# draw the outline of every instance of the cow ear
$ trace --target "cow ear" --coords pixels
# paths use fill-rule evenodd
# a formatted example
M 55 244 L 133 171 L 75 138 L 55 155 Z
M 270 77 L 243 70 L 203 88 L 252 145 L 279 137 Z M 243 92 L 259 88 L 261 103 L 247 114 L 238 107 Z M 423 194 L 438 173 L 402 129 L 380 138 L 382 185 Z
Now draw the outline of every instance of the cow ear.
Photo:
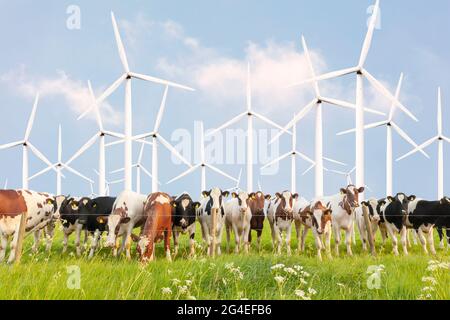
M 209 196 L 210 194 L 210 192 L 208 191 L 203 191 L 202 194 L 203 197 L 205 198 Z
M 198 202 L 193 202 L 193 206 L 196 210 L 197 209 L 199 208 L 201 204 Z
M 222 191 L 222 196 L 227 197 L 228 197 L 230 193 L 228 192 L 230 191 L 224 191 L 223 193 Z
M 392 196 L 388 196 L 387 199 L 388 200 L 391 202 L 395 200 L 394 199 Z
M 255 193 L 250 193 L 248 196 L 250 197 L 248 198 L 255 199 Z
M 108 216 L 98 216 L 96 219 L 98 223 L 103 224 L 107 222 L 108 218 Z
M 271 195 L 270 194 L 266 194 L 265 197 L 266 200 L 270 200 L 271 199 Z
M 345 188 L 341 188 L 340 191 L 341 194 L 345 194 L 347 191 L 347 189 Z
M 317 201 L 315 204 L 313 209 L 317 210 L 322 208 L 323 207 L 323 203 L 322 205 L 321 201 Z
M 278 192 L 277 191 L 276 196 L 277 198 L 281 198 L 283 196 Z
M 409 201 L 414 201 L 416 198 L 416 196 L 414 195 L 410 195 L 408 198 Z
M 238 194 L 237 196 L 237 193 L 233 192 L 232 194 L 232 198 L 237 198 Z
M 97 203 L 94 201 L 92 205 L 93 208 L 96 208 L 97 207 Z
M 46 201 L 47 204 L 52 205 L 54 204 L 55 200 L 50 198 L 49 197 Z
M 361 205 L 365 206 L 369 206 L 368 202 L 364 201 L 363 202 L 362 200 Z
M 365 189 L 365 187 L 361 187 L 357 190 L 359 193 L 363 193 Z
M 123 217 L 122 219 L 121 217 L 120 223 L 124 224 L 128 223 L 131 219 L 130 217 Z
M 298 193 L 294 193 L 296 194 L 293 194 L 293 198 L 296 199 L 298 199 L 299 196 Z
M 324 214 L 327 215 L 331 215 L 332 214 L 332 210 L 330 209 L 328 209 L 324 211 Z
M 174 201 L 171 202 L 172 207 L 176 208 L 177 206 L 176 202 Z

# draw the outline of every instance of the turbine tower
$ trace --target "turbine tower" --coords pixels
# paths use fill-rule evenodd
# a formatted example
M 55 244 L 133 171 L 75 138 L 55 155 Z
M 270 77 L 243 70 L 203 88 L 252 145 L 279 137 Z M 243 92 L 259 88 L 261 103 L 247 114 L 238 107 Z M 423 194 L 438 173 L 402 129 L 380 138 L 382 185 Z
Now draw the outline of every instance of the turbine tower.
M 444 141 L 450 144 L 450 138 L 443 135 L 442 114 L 441 88 L 439 86 L 438 91 L 438 99 L 437 122 L 437 127 L 438 135 L 432 138 L 396 160 L 399 161 L 408 157 L 419 151 L 423 152 L 422 151 L 429 146 L 435 142 L 438 142 L 438 188 L 438 199 L 442 199 L 444 196 L 444 153 L 443 155 Z
M 47 165 L 51 165 L 51 163 L 29 140 L 29 139 L 35 118 L 36 113 L 39 99 L 39 93 L 37 93 L 34 102 L 31 114 L 29 118 L 25 134 L 23 140 L 18 141 L 2 145 L 0 145 L 0 150 L 8 149 L 13 148 L 18 146 L 22 146 L 22 150 L 23 154 L 22 159 L 22 189 L 29 189 L 29 152 L 28 147 L 34 155 Z
M 42 175 L 51 170 L 56 170 L 56 195 L 62 195 L 62 176 L 63 178 L 62 170 L 64 169 L 78 176 L 86 181 L 90 183 L 94 183 L 94 181 L 88 178 L 80 173 L 76 170 L 71 167 L 66 163 L 62 163 L 62 132 L 61 125 L 59 125 L 58 134 L 58 159 L 55 164 L 51 164 L 46 168 L 29 178 L 31 180 L 36 178 Z
M 392 103 L 390 109 L 389 116 L 387 120 L 366 125 L 364 128 L 365 130 L 385 126 L 387 131 L 386 134 L 386 196 L 393 196 L 393 150 L 392 134 L 393 130 L 398 133 L 399 136 L 415 148 L 419 146 L 393 121 L 394 114 L 397 107 L 395 103 Z M 403 78 L 403 74 L 401 74 L 398 83 L 395 95 L 395 99 L 398 100 L 400 94 Z M 338 133 L 337 135 L 343 135 L 357 131 L 354 129 L 350 130 Z M 422 150 L 419 151 L 426 157 L 429 158 L 429 156 Z
M 227 174 L 216 167 L 208 163 L 205 156 L 204 132 L 203 122 L 200 122 L 200 163 L 190 167 L 190 168 L 178 176 L 174 178 L 167 182 L 167 185 L 182 178 L 183 177 L 188 175 L 196 170 L 200 168 L 201 170 L 201 188 L 200 193 L 206 190 L 206 168 L 216 172 L 221 175 L 233 181 L 238 182 L 238 180 Z
M 247 192 L 251 193 L 254 191 L 253 184 L 253 116 L 268 124 L 290 134 L 287 130 L 282 127 L 261 114 L 254 112 L 252 108 L 251 93 L 251 84 L 250 65 L 248 62 L 247 73 L 246 98 L 247 110 L 227 122 L 216 129 L 211 131 L 206 135 L 208 136 L 212 135 L 232 125 L 237 122 L 243 118 L 247 117 L 247 185 Z
M 109 87 L 106 90 L 97 100 L 98 105 L 114 92 L 122 83 L 125 83 L 125 107 L 124 120 L 125 124 L 124 141 L 125 145 L 124 150 L 125 183 L 124 186 L 126 190 L 132 190 L 132 137 L 133 133 L 132 126 L 132 110 L 131 87 L 131 79 L 133 78 L 155 83 L 162 84 L 166 86 L 178 87 L 187 90 L 194 91 L 194 89 L 176 83 L 150 76 L 133 72 L 130 69 L 124 47 L 118 28 L 115 17 L 113 12 L 111 12 L 111 17 L 116 41 L 120 58 L 124 69 L 124 73 Z M 85 111 L 78 119 L 82 118 L 92 110 L 95 106 L 92 106 Z

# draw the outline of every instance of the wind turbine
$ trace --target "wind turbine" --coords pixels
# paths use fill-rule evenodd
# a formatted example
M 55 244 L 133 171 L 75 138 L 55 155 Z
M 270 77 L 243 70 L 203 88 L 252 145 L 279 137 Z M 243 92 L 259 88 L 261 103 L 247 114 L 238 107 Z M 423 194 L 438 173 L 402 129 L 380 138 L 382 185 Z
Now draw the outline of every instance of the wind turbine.
M 92 87 L 90 81 L 88 81 L 88 87 L 92 104 L 94 107 L 95 114 L 98 127 L 98 132 L 96 133 L 66 162 L 66 165 L 69 165 L 84 153 L 92 146 L 98 141 L 99 143 L 98 171 L 99 172 L 98 179 L 98 195 L 102 196 L 106 194 L 106 153 L 106 149 L 105 144 L 106 136 L 114 137 L 115 138 L 124 139 L 124 135 L 114 132 L 105 130 L 103 126 L 103 122 L 101 116 Z
M 394 102 L 391 105 L 389 116 L 387 120 L 366 125 L 363 129 L 370 129 L 385 126 L 387 131 L 386 134 L 386 196 L 393 196 L 393 151 L 392 134 L 393 130 L 398 133 L 399 136 L 415 148 L 419 146 L 393 121 L 394 114 L 397 106 Z M 403 74 L 401 74 L 397 86 L 395 95 L 395 99 L 398 100 L 400 94 L 403 78 Z M 337 135 L 342 135 L 354 132 L 357 130 L 353 129 L 338 133 Z M 419 150 L 425 157 L 430 158 L 423 150 Z
M 334 173 L 340 175 L 344 176 L 346 179 L 347 186 L 348 185 L 353 185 L 352 174 L 355 172 L 356 168 L 357 167 L 355 167 L 350 170 L 351 171 L 346 172 L 342 171 L 329 169 L 325 169 L 325 171 Z
M 78 176 L 86 181 L 90 183 L 94 183 L 94 181 L 88 178 L 71 167 L 66 163 L 62 163 L 62 132 L 61 125 L 59 125 L 58 134 L 58 153 L 57 157 L 58 157 L 56 164 L 51 164 L 46 168 L 37 173 L 28 179 L 31 180 L 40 176 L 51 170 L 56 169 L 56 195 L 62 195 L 62 189 L 61 184 L 63 175 L 62 170 L 64 169 Z
M 442 108 L 441 89 L 439 86 L 438 91 L 438 100 L 437 121 L 437 125 L 438 135 L 432 138 L 396 160 L 399 161 L 406 158 L 419 151 L 421 151 L 432 144 L 437 141 L 438 143 L 438 199 L 442 199 L 444 196 L 444 156 L 443 152 L 444 142 L 450 143 L 450 138 L 443 135 L 442 114 Z
M 341 108 L 353 109 L 353 110 L 357 109 L 355 105 L 347 102 L 329 98 L 326 98 L 322 96 L 311 59 L 310 55 L 304 36 L 302 36 L 302 44 L 311 75 L 315 94 L 315 98 L 302 109 L 288 124 L 284 129 L 288 129 L 307 115 L 311 110 L 316 109 L 315 128 L 315 196 L 318 197 L 323 196 L 324 190 L 324 182 L 323 173 L 324 169 L 323 162 L 324 159 L 323 154 L 323 131 L 322 108 L 324 102 Z M 384 113 L 368 108 L 364 108 L 364 111 L 370 112 L 376 114 L 384 115 Z M 270 143 L 274 142 L 277 139 L 284 133 L 280 131 L 271 141 Z
M 370 21 L 368 29 L 363 45 L 357 66 L 320 75 L 293 85 L 293 86 L 309 82 L 315 82 L 323 80 L 336 78 L 351 74 L 356 74 L 356 110 L 355 114 L 356 130 L 356 148 L 355 152 L 356 156 L 356 185 L 365 185 L 364 176 L 365 178 L 364 171 L 365 162 L 364 153 L 364 111 L 363 107 L 364 103 L 364 94 L 363 85 L 364 79 L 367 79 L 374 88 L 400 108 L 406 114 L 415 121 L 419 120 L 397 99 L 390 93 L 388 89 L 365 69 L 365 64 L 370 48 L 379 11 L 379 0 L 377 0 Z M 364 199 L 364 195 L 362 193 L 359 198 Z
M 292 126 L 292 150 L 287 153 L 281 156 L 260 168 L 264 169 L 273 165 L 273 164 L 277 163 L 286 158 L 291 157 L 291 192 L 296 193 L 296 157 L 298 156 L 311 164 L 311 166 L 308 170 L 303 173 L 304 174 L 313 168 L 316 164 L 312 159 L 297 150 L 297 140 L 296 125 L 295 121 Z M 321 160 L 325 160 L 342 165 L 346 165 L 345 164 L 332 159 L 322 157 Z
M 29 189 L 29 152 L 28 147 L 34 155 L 47 165 L 51 165 L 51 162 L 32 144 L 29 140 L 34 121 L 39 99 L 39 93 L 37 93 L 34 102 L 31 114 L 29 118 L 25 134 L 22 140 L 2 145 L 0 145 L 0 150 L 8 149 L 13 148 L 18 146 L 22 146 L 22 150 L 23 154 L 22 159 L 22 189 Z
M 98 105 L 114 92 L 122 83 L 125 83 L 125 107 L 124 120 L 125 124 L 124 137 L 125 148 L 124 146 L 125 188 L 127 190 L 132 190 L 132 137 L 133 133 L 132 126 L 132 111 L 131 88 L 131 79 L 133 78 L 165 85 L 166 87 L 170 86 L 180 88 L 187 90 L 194 91 L 194 89 L 176 83 L 150 76 L 133 72 L 130 71 L 128 61 L 118 28 L 115 17 L 113 12 L 111 12 L 111 17 L 116 41 L 120 58 L 125 72 L 111 85 L 106 90 L 97 100 Z M 82 118 L 90 112 L 95 107 L 91 105 L 84 113 L 80 115 L 78 119 Z
M 110 194 L 110 186 L 116 184 L 123 182 L 124 182 L 124 179 L 119 179 L 111 181 L 109 181 L 105 179 L 105 185 L 106 183 L 105 192 L 105 196 L 109 196 Z M 97 176 L 99 176 L 99 172 L 98 171 L 94 169 L 94 173 L 95 172 Z M 91 190 L 93 194 L 92 184 L 91 182 Z
M 227 191 L 232 192 L 239 192 L 243 189 L 240 188 L 240 184 L 242 173 L 242 167 L 239 172 L 238 178 L 235 186 L 231 188 L 227 189 Z
M 160 135 L 159 131 L 165 108 L 166 102 L 169 87 L 170 86 L 166 85 L 165 89 L 159 110 L 157 116 L 153 131 L 151 132 L 135 136 L 131 139 L 144 143 L 151 144 L 152 146 L 152 174 L 151 172 L 152 180 L 152 193 L 157 192 L 159 188 L 158 171 L 158 141 L 170 152 L 190 168 L 193 166 L 165 139 Z M 145 140 L 148 136 L 152 138 L 152 142 L 150 143 Z
M 141 170 L 151 179 L 153 180 L 152 177 L 151 173 L 144 167 L 142 163 L 143 155 L 145 145 L 145 141 L 141 143 L 141 148 L 139 153 L 138 162 L 131 167 L 136 168 L 136 192 L 139 193 L 141 192 Z M 111 172 L 111 173 L 115 173 L 122 172 L 126 169 L 122 168 L 112 171 Z M 160 185 L 159 181 L 158 184 Z
M 4 184 L 4 188 L 2 189 L 7 189 L 8 187 L 8 179 L 6 179 Z
M 203 122 L 200 122 L 200 163 L 190 167 L 190 168 L 178 176 L 174 178 L 166 183 L 169 184 L 182 178 L 183 177 L 188 175 L 198 169 L 201 169 L 201 188 L 200 192 L 206 190 L 206 168 L 216 172 L 221 175 L 233 181 L 238 182 L 238 180 L 227 174 L 216 167 L 208 163 L 206 159 L 205 154 L 204 133 Z
M 253 111 L 252 107 L 251 94 L 251 84 L 250 65 L 248 62 L 247 73 L 247 79 L 246 96 L 247 110 L 227 122 L 216 129 L 211 131 L 206 135 L 208 136 L 212 135 L 232 125 L 242 119 L 247 117 L 247 192 L 253 192 L 253 116 L 268 124 L 290 134 L 287 130 L 282 127 L 264 116 L 258 113 Z

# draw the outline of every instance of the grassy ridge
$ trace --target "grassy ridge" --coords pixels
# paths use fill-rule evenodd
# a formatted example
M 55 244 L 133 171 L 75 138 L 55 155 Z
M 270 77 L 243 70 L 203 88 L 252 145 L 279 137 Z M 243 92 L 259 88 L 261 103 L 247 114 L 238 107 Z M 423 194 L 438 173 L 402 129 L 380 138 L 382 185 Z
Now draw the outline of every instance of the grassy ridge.
M 86 257 L 76 258 L 73 254 L 73 238 L 67 254 L 61 254 L 62 234 L 58 231 L 51 254 L 45 253 L 43 245 L 38 254 L 31 254 L 32 236 L 26 239 L 24 256 L 21 264 L 16 266 L 0 265 L 0 299 L 194 299 L 297 299 L 301 298 L 324 299 L 415 299 L 429 292 L 432 299 L 450 299 L 450 273 L 448 269 L 439 268 L 435 271 L 427 271 L 428 264 L 431 259 L 447 263 L 450 261 L 448 251 L 438 249 L 437 257 L 423 255 L 421 246 L 414 246 L 410 250 L 410 256 L 392 256 L 390 242 L 382 250 L 378 245 L 379 255 L 375 258 L 362 251 L 359 239 L 353 257 L 346 257 L 342 246 L 341 255 L 330 260 L 326 258 L 321 262 L 316 259 L 312 236 L 308 235 L 306 253 L 300 255 L 296 253 L 289 257 L 284 254 L 276 257 L 272 252 L 268 224 L 263 234 L 263 250 L 259 254 L 254 247 L 249 255 L 224 254 L 217 258 L 211 259 L 202 254 L 202 247 L 197 249 L 198 253 L 195 259 L 186 259 L 187 251 L 187 237 L 182 237 L 180 254 L 171 263 L 165 260 L 161 245 L 157 245 L 157 260 L 144 267 L 137 260 L 134 256 L 132 261 L 126 261 L 124 257 L 114 259 L 107 248 L 99 251 L 90 262 Z M 377 289 L 369 289 L 367 283 L 372 274 L 367 273 L 368 267 L 384 265 L 384 271 L 380 273 L 380 283 Z M 81 277 L 80 289 L 70 289 L 74 275 L 66 268 L 71 266 L 79 268 Z M 424 276 L 431 276 L 437 282 L 432 284 L 421 281 Z M 272 270 L 271 266 L 283 263 L 287 269 Z M 198 230 L 196 237 L 200 243 L 201 238 Z M 292 244 L 294 250 L 297 244 L 294 238 Z M 433 288 L 423 291 L 424 286 Z

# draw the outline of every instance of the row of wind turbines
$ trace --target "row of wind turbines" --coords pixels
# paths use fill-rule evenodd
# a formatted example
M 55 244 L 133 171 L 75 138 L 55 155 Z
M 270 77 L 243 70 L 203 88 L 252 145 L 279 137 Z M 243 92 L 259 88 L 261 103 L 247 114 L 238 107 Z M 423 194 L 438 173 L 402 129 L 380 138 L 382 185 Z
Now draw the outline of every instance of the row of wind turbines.
M 392 135 L 393 131 L 413 147 L 412 151 L 397 160 L 403 159 L 417 152 L 429 158 L 424 149 L 437 140 L 439 148 L 438 159 L 438 197 L 442 198 L 444 193 L 443 182 L 443 142 L 450 140 L 442 134 L 442 108 L 440 88 L 438 96 L 438 135 L 419 146 L 395 123 L 394 118 L 396 110 L 400 110 L 415 121 L 419 120 L 399 100 L 403 77 L 401 73 L 395 94 L 393 94 L 365 68 L 379 11 L 379 0 L 376 0 L 373 12 L 363 44 L 358 62 L 356 66 L 320 75 L 316 74 L 306 42 L 302 35 L 302 45 L 311 76 L 310 78 L 288 86 L 295 87 L 311 84 L 314 90 L 314 98 L 291 119 L 286 126 L 281 126 L 252 109 L 251 77 L 250 63 L 247 68 L 246 101 L 246 110 L 217 128 L 210 131 L 206 135 L 212 135 L 245 119 L 247 120 L 246 158 L 247 192 L 254 191 L 253 121 L 257 119 L 280 130 L 278 134 L 271 140 L 271 144 L 286 133 L 292 137 L 292 149 L 287 153 L 264 165 L 261 170 L 287 158 L 291 159 L 291 191 L 296 192 L 296 158 L 300 157 L 311 165 L 303 174 L 315 169 L 315 196 L 324 196 L 324 171 L 342 175 L 346 178 L 347 183 L 352 183 L 351 174 L 356 173 L 356 186 L 365 185 L 364 130 L 386 126 L 386 195 L 393 195 L 393 154 Z M 52 170 L 56 172 L 56 194 L 62 194 L 62 186 L 63 170 L 73 173 L 90 184 L 92 195 L 109 195 L 111 185 L 123 182 L 125 190 L 133 190 L 133 181 L 132 169 L 136 168 L 136 182 L 135 191 L 141 192 L 141 173 L 147 175 L 152 180 L 152 192 L 158 191 L 161 184 L 158 178 L 158 149 L 160 144 L 189 168 L 167 183 L 172 183 L 187 176 L 197 170 L 201 171 L 200 189 L 205 190 L 207 186 L 206 177 L 207 168 L 238 184 L 232 190 L 239 190 L 242 170 L 237 179 L 219 169 L 205 158 L 204 129 L 201 122 L 200 149 L 200 162 L 193 165 L 180 154 L 160 133 L 160 127 L 164 114 L 169 88 L 173 88 L 195 91 L 190 87 L 166 80 L 130 71 L 127 57 L 114 14 L 110 13 L 116 42 L 124 73 L 107 88 L 97 99 L 88 80 L 88 87 L 92 103 L 78 119 L 84 118 L 87 114 L 94 112 L 98 130 L 68 161 L 62 162 L 62 131 L 60 126 L 58 132 L 58 160 L 53 164 L 29 141 L 40 95 L 36 96 L 24 139 L 0 146 L 0 150 L 21 146 L 23 154 L 22 179 L 22 187 L 28 189 L 29 181 Z M 355 128 L 337 134 L 341 135 L 355 133 L 355 167 L 349 172 L 327 169 L 324 165 L 324 161 L 340 165 L 346 165 L 341 162 L 324 156 L 323 143 L 323 122 L 322 117 L 324 104 L 355 111 Z M 166 86 L 152 132 L 133 136 L 131 79 L 137 79 Z M 105 130 L 100 111 L 101 104 L 123 84 L 125 88 L 124 115 L 124 134 Z M 337 78 L 351 74 L 356 75 L 356 99 L 355 103 L 322 96 L 320 88 L 321 81 Z M 383 112 L 364 106 L 364 83 L 366 79 L 379 93 L 390 101 L 391 107 L 386 120 L 366 125 L 364 121 L 365 112 L 385 116 Z M 297 150 L 296 125 L 309 113 L 315 111 L 315 150 L 314 159 Z M 98 143 L 99 150 L 97 175 L 99 180 L 97 194 L 93 189 L 94 181 L 74 169 L 71 164 L 95 144 Z M 124 167 L 110 173 L 123 172 L 124 178 L 108 182 L 106 178 L 106 147 L 120 143 L 124 143 Z M 28 156 L 29 150 L 48 167 L 29 177 Z M 151 172 L 141 163 L 145 145 L 150 145 L 152 149 L 152 163 Z M 133 164 L 132 153 L 133 141 L 141 144 L 138 161 Z M 116 140 L 106 144 L 106 136 Z

